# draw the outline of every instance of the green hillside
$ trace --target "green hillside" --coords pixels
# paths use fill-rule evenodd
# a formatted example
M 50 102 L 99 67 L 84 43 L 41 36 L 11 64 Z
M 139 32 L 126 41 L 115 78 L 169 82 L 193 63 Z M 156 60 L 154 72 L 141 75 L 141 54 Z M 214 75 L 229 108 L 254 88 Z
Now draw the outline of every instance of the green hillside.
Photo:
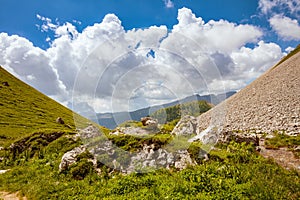
M 30 135 L 35 132 L 52 131 L 75 131 L 74 118 L 75 116 L 78 121 L 82 120 L 82 125 L 86 125 L 87 120 L 75 114 L 70 110 L 53 100 L 39 92 L 30 86 L 22 82 L 0 67 L 0 142 L 0 146 L 4 146 L 8 145 L 12 142 Z M 57 117 L 61 117 L 65 123 L 64 125 L 56 123 Z
M 209 110 L 212 106 L 207 102 L 203 100 L 201 101 L 196 101 L 188 102 L 172 106 L 166 108 L 160 109 L 151 114 L 151 116 L 157 119 L 158 119 L 159 123 L 163 123 L 170 122 L 174 120 L 178 120 L 183 116 L 185 115 L 198 116 L 203 113 Z

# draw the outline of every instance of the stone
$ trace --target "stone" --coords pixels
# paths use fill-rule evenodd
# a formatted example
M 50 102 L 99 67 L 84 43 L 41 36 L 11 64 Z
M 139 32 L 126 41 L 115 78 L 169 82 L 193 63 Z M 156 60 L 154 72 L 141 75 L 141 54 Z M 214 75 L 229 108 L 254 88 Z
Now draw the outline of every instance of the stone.
M 9 85 L 10 84 L 6 81 L 1 83 L 3 84 L 1 85 L 8 87 Z
M 145 126 L 146 126 L 150 128 L 156 129 L 158 126 L 158 120 L 151 117 L 143 117 L 142 119 L 141 117 L 141 121 L 144 127 Z
M 66 124 L 65 123 L 61 117 L 59 117 L 56 119 L 56 123 L 62 124 Z
M 8 171 L 9 171 L 9 169 L 7 170 L 0 170 L 0 174 L 3 174 L 7 172 Z
M 85 151 L 86 151 L 86 148 L 84 146 L 80 146 L 75 148 L 70 151 L 66 152 L 63 156 L 61 160 L 61 162 L 59 166 L 59 171 L 63 171 L 67 169 L 68 169 L 68 167 L 77 161 L 76 158 L 79 155 Z
M 191 165 L 195 165 L 195 163 L 190 156 L 187 150 L 178 150 L 174 152 L 170 152 L 165 149 L 161 148 L 157 150 L 153 150 L 155 145 L 147 145 L 145 144 L 142 150 L 135 155 L 132 156 L 130 164 L 126 170 L 126 173 L 139 172 L 143 171 L 144 170 L 150 170 L 162 168 L 166 168 L 168 169 L 172 166 L 179 170 L 185 169 L 186 167 Z
M 192 135 L 196 133 L 197 121 L 197 119 L 196 118 L 192 116 L 187 115 L 183 117 L 182 117 L 175 127 L 171 133 L 172 135 L 181 136 L 185 135 L 186 136 Z

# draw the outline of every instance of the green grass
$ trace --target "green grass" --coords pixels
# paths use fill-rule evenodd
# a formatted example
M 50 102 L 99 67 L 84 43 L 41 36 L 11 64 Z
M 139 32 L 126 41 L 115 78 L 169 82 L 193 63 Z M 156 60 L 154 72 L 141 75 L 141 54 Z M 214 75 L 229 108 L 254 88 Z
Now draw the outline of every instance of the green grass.
M 34 89 L 28 85 L 22 82 L 7 72 L 0 66 L 0 142 L 0 146 L 8 146 L 13 142 L 37 132 L 42 132 L 43 130 L 66 131 L 75 130 L 74 117 L 78 123 L 77 125 L 82 127 L 87 125 L 88 120 L 81 117 L 65 107 Z M 61 117 L 65 122 L 66 126 L 56 123 L 57 117 Z M 2 82 L 8 82 L 9 86 L 4 86 Z
M 277 149 L 281 147 L 285 147 L 292 148 L 296 146 L 300 146 L 300 135 L 295 136 L 291 136 L 283 134 L 274 134 L 276 135 L 272 138 L 266 139 L 265 144 L 267 148 Z
M 201 101 L 194 101 L 172 106 L 165 108 L 160 109 L 151 114 L 151 117 L 157 118 L 159 123 L 166 123 L 174 121 L 172 120 L 177 120 L 181 118 L 181 117 L 185 115 L 198 116 L 212 108 L 212 105 L 207 102 L 203 100 Z
M 201 165 L 195 166 L 178 172 L 174 169 L 169 170 L 163 169 L 143 174 L 138 174 L 134 173 L 126 176 L 116 172 L 111 175 L 107 174 L 104 167 L 102 174 L 98 175 L 91 168 L 91 166 L 85 158 L 81 158 L 78 164 L 72 166 L 69 172 L 59 173 L 58 169 L 58 165 L 63 152 L 67 150 L 65 145 L 60 144 L 66 142 L 64 138 L 60 138 L 45 148 L 45 157 L 32 159 L 16 167 L 10 171 L 0 176 L 0 190 L 17 191 L 31 199 L 296 199 L 300 199 L 300 178 L 298 172 L 284 170 L 272 161 L 263 158 L 256 153 L 253 146 L 249 145 L 232 143 L 225 146 L 221 146 L 217 149 L 211 152 L 209 161 L 205 162 Z M 84 177 L 78 178 L 78 174 L 84 174 Z M 54 150 L 59 150 L 57 155 Z
M 267 139 L 266 138 L 265 144 L 267 148 L 272 149 L 278 149 L 284 147 L 288 148 L 288 150 L 292 151 L 297 158 L 300 158 L 300 149 L 295 150 L 295 148 L 300 146 L 300 135 L 294 136 L 290 136 L 288 135 L 275 133 L 275 137 Z
M 134 128 L 139 127 L 143 127 L 143 125 L 141 121 L 137 121 L 131 120 L 130 121 L 126 121 L 118 125 L 118 127 L 136 127 Z

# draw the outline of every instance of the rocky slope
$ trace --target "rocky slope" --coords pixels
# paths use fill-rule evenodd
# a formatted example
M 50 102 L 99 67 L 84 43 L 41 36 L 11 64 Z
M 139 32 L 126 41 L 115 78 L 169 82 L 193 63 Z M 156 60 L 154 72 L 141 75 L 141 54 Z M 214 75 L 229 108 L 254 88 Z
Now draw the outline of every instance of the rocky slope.
M 210 123 L 216 123 L 215 119 L 223 121 L 224 122 L 219 122 L 223 127 L 223 133 L 235 131 L 249 132 L 260 133 L 258 132 L 269 133 L 276 131 L 284 132 L 290 135 L 296 135 L 300 133 L 300 52 L 294 55 L 282 62 L 277 66 L 272 68 L 259 78 L 242 90 L 214 108 L 198 117 L 198 123 L 196 132 L 199 133 L 203 130 L 208 127 Z

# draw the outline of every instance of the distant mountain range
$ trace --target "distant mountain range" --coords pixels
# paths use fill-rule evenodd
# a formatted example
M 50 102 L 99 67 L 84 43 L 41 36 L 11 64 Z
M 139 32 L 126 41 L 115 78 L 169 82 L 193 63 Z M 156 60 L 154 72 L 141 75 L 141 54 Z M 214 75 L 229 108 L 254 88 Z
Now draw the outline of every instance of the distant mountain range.
M 125 112 L 105 113 L 99 113 L 96 115 L 97 119 L 90 118 L 101 125 L 106 127 L 110 129 L 113 129 L 117 127 L 117 125 L 129 120 L 133 120 L 138 121 L 143 117 L 150 115 L 157 110 L 165 108 L 184 103 L 195 101 L 199 101 L 204 100 L 212 104 L 216 105 L 218 104 L 227 98 L 228 98 L 236 93 L 235 91 L 231 91 L 226 93 L 216 95 L 212 94 L 208 95 L 201 95 L 197 94 L 190 96 L 187 97 L 183 99 L 171 102 L 166 104 L 149 107 L 129 112 Z

